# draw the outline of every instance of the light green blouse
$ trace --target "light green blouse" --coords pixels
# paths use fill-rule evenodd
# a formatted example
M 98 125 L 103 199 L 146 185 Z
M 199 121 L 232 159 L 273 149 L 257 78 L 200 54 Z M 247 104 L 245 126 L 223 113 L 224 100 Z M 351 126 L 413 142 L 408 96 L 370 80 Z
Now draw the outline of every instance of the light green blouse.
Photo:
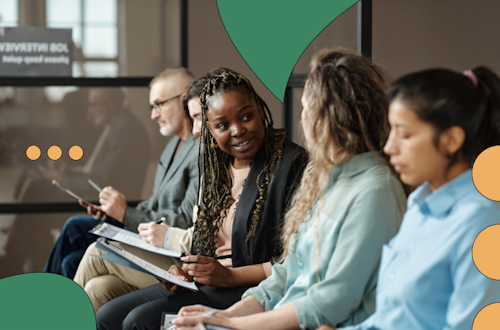
M 311 220 L 301 225 L 294 244 L 290 248 L 284 264 L 274 264 L 272 275 L 257 286 L 246 291 L 243 296 L 252 295 L 268 310 L 277 309 L 290 303 L 294 304 L 301 328 L 307 327 L 313 329 L 325 324 L 335 327 L 356 324 L 361 322 L 375 311 L 375 291 L 382 248 L 397 232 L 406 208 L 406 196 L 401 184 L 386 165 L 376 158 L 373 153 L 368 152 L 354 156 L 349 161 L 331 169 L 329 182 L 325 196 L 326 202 L 318 217 L 318 200 L 313 207 Z

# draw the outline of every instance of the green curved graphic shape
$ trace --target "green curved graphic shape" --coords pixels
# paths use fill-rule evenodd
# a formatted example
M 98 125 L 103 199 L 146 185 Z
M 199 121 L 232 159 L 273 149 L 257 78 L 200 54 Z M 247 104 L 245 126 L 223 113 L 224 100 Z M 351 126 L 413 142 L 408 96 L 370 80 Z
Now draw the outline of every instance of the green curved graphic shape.
M 96 329 L 95 315 L 90 301 L 84 290 L 73 281 L 60 275 L 44 273 L 29 273 L 0 279 L 0 329 L 29 330 L 35 329 L 46 330 L 89 330 Z
M 221 19 L 230 38 L 244 60 L 262 82 L 279 100 L 283 103 L 285 89 L 290 75 L 295 65 L 303 52 L 315 37 L 330 23 L 347 9 L 358 2 L 357 0 L 257 0 L 247 1 L 225 0 L 216 0 Z

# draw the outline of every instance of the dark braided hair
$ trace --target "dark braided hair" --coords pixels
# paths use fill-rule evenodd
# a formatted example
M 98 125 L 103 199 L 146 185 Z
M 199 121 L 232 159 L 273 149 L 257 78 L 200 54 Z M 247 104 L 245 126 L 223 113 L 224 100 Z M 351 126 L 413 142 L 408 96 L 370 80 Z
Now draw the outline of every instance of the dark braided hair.
M 221 67 L 213 69 L 202 77 L 197 80 L 191 81 L 189 88 L 183 100 L 183 105 L 186 116 L 190 118 L 188 103 L 191 99 L 199 99 L 202 92 L 205 86 L 209 81 L 211 79 L 216 75 L 223 73 L 225 71 L 230 71 L 228 68 Z
M 200 192 L 203 183 L 204 189 L 202 195 L 203 206 L 198 214 L 193 240 L 193 252 L 210 256 L 215 256 L 219 228 L 234 200 L 231 196 L 232 181 L 228 169 L 228 165 L 232 157 L 213 145 L 212 141 L 213 137 L 208 127 L 207 111 L 210 98 L 230 91 L 236 91 L 253 98 L 262 110 L 262 118 L 266 126 L 264 142 L 266 157 L 264 168 L 259 174 L 255 183 L 259 190 L 259 195 L 255 202 L 250 225 L 246 239 L 247 243 L 253 238 L 262 215 L 273 168 L 282 159 L 284 140 L 284 130 L 267 129 L 268 124 L 272 129 L 273 123 L 272 116 L 265 102 L 257 95 L 248 79 L 233 71 L 228 70 L 214 76 L 207 83 L 200 97 L 202 112 L 202 121 L 200 151 L 199 155 L 203 158 L 199 165 L 199 174 L 198 197 Z M 273 134 L 274 138 L 271 143 L 269 134 Z M 201 180 L 202 173 L 204 177 L 202 184 Z M 198 206 L 201 201 L 197 201 Z

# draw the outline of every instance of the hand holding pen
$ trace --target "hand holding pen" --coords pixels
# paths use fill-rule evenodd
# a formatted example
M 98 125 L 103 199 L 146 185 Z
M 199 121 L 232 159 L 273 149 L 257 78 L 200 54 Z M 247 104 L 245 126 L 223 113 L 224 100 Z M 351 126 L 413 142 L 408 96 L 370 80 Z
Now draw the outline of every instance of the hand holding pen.
M 106 213 L 110 217 L 118 221 L 123 223 L 127 205 L 126 201 L 125 196 L 115 189 L 110 186 L 106 187 L 102 189 L 95 183 L 89 179 L 88 182 L 99 192 L 99 196 L 100 210 Z
M 119 221 L 106 213 L 101 207 L 90 203 L 85 201 L 79 200 L 80 205 L 87 208 L 87 211 L 89 215 L 90 215 L 96 219 L 103 221 L 110 220 L 115 221 Z M 103 189 L 102 189 L 95 183 L 92 180 L 88 179 L 89 184 L 93 187 L 100 193 L 101 193 Z
M 190 282 L 195 281 L 199 283 L 216 287 L 231 287 L 231 269 L 223 266 L 218 261 L 219 259 L 223 259 L 231 257 L 230 255 L 217 257 L 215 258 L 187 254 L 180 258 L 184 263 L 182 268 L 176 265 L 171 266 L 168 272 L 182 280 Z M 160 280 L 164 288 L 175 293 L 181 292 L 185 290 L 185 288 Z
M 108 186 L 108 187 L 103 188 L 99 195 L 99 201 L 101 210 L 111 217 L 121 222 L 123 222 L 127 206 L 126 200 L 124 195 L 117 190 L 113 188 Z
M 193 278 L 193 280 L 199 283 L 215 287 L 232 287 L 231 281 L 232 277 L 231 269 L 221 265 L 218 260 L 230 257 L 232 256 L 207 257 L 194 255 L 186 255 L 180 258 L 185 262 L 182 268 L 187 274 Z
M 152 245 L 157 247 L 164 248 L 166 233 L 170 227 L 164 222 L 160 220 L 166 218 L 161 218 L 161 219 L 147 223 L 143 223 L 139 224 L 138 228 L 138 232 L 142 239 Z

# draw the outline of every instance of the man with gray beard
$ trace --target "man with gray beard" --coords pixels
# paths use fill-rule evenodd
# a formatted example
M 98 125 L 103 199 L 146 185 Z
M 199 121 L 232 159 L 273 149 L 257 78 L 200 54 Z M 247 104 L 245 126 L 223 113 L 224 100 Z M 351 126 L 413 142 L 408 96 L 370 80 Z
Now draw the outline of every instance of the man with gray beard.
M 159 161 L 155 178 L 153 193 L 149 199 L 138 204 L 136 208 L 128 207 L 124 194 L 112 187 L 105 187 L 99 195 L 100 206 L 92 206 L 81 203 L 91 216 L 82 216 L 70 218 L 65 225 L 62 232 L 53 249 L 44 271 L 64 275 L 73 279 L 78 264 L 88 246 L 96 240 L 97 236 L 87 232 L 101 221 L 107 221 L 138 233 L 153 246 L 164 247 L 166 233 L 169 227 L 189 228 L 192 224 L 192 213 L 196 198 L 198 171 L 197 164 L 198 142 L 191 133 L 191 123 L 189 117 L 185 114 L 182 101 L 193 77 L 186 68 L 169 68 L 154 78 L 150 84 L 151 119 L 157 121 L 160 126 L 160 134 L 167 136 L 172 136 Z

